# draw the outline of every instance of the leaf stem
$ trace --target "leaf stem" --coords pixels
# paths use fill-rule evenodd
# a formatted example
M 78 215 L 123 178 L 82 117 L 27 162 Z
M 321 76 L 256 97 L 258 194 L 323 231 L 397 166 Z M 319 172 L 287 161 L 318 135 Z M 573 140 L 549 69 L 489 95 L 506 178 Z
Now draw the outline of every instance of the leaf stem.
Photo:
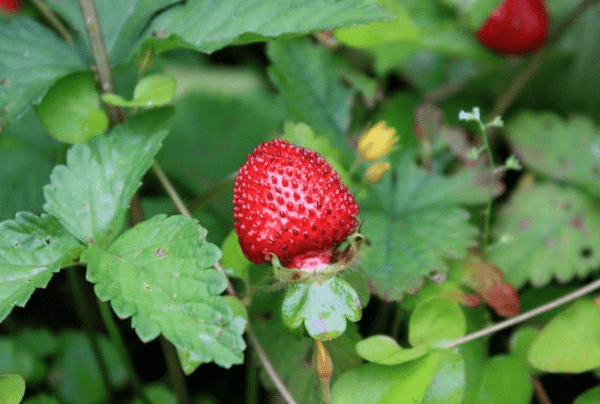
M 263 367 L 281 395 L 287 404 L 296 404 L 295 400 L 283 382 L 262 346 L 251 325 L 249 320 L 246 327 L 246 334 L 250 344 L 258 356 Z M 189 218 L 194 218 L 182 200 L 178 193 L 158 163 L 154 162 L 153 169 L 159 181 L 181 214 Z M 226 275 L 222 266 L 218 262 L 212 266 L 227 278 L 227 292 L 232 296 L 237 296 L 236 292 Z
M 102 384 L 107 394 L 107 402 L 112 402 L 112 395 L 111 384 L 108 369 L 101 352 L 96 333 L 94 332 L 91 318 L 90 318 L 87 301 L 77 272 L 74 267 L 69 267 L 64 270 L 66 270 L 68 279 L 73 295 L 78 316 L 84 327 L 85 333 L 99 368 Z
M 109 93 L 114 92 L 115 86 L 109 59 L 105 45 L 103 35 L 94 0 L 79 0 L 80 5 L 91 46 L 96 66 L 96 69 L 100 83 L 101 88 L 104 93 Z M 117 124 L 119 120 L 119 110 L 115 107 L 110 105 L 106 105 L 110 121 L 113 126 Z
M 36 7 L 48 22 L 65 40 L 69 45 L 73 46 L 73 37 L 69 31 L 62 22 L 46 4 L 43 0 L 30 0 Z
M 523 322 L 538 315 L 549 311 L 579 298 L 600 288 L 600 278 L 560 298 L 554 300 L 541 306 L 519 315 L 478 331 L 448 342 L 442 346 L 445 348 L 452 348 L 491 334 L 504 329 Z
M 151 402 L 144 392 L 140 381 L 136 373 L 132 362 L 129 356 L 122 336 L 114 319 L 110 308 L 106 302 L 103 302 L 97 299 L 99 310 L 103 321 L 112 342 L 115 346 L 120 357 L 125 367 L 137 396 L 140 397 L 145 404 L 151 404 Z
M 490 183 L 488 187 L 488 201 L 485 213 L 485 218 L 482 245 L 482 252 L 484 256 L 489 243 L 492 209 L 494 197 L 494 181 L 495 163 L 487 132 L 486 125 L 482 125 L 482 135 L 485 149 L 486 149 L 488 157 L 489 181 Z

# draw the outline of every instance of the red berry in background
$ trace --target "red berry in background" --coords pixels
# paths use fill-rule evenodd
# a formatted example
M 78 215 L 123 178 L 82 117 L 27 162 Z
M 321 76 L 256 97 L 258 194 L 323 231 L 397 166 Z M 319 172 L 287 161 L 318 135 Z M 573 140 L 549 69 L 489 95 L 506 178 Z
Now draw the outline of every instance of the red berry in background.
M 354 232 L 358 223 L 356 218 L 359 208 L 353 195 L 341 181 L 339 176 L 323 158 L 316 152 L 295 146 L 283 140 L 274 140 L 259 145 L 249 156 L 237 175 L 233 194 L 235 228 L 243 251 L 247 258 L 256 263 L 269 262 L 273 252 L 284 266 L 291 268 L 312 268 L 330 263 L 336 246 Z
M 7 14 L 14 13 L 18 11 L 22 8 L 22 5 L 20 0 L 0 0 L 0 8 L 3 12 Z
M 496 8 L 476 33 L 478 39 L 483 45 L 503 54 L 512 55 L 526 54 L 537 50 L 545 41 L 549 34 L 550 18 L 543 0 L 506 0 Z

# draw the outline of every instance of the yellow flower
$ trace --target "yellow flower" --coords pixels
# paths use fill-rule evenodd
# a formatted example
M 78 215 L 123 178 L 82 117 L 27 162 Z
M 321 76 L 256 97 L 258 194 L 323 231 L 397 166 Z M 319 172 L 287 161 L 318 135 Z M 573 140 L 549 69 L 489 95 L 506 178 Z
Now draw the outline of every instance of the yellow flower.
M 364 132 L 359 141 L 358 148 L 361 158 L 367 162 L 379 159 L 389 154 L 398 141 L 398 137 L 396 135 L 395 129 L 387 126 L 385 122 L 381 121 L 367 131 Z
M 386 173 L 391 169 L 391 164 L 388 162 L 378 162 L 371 165 L 366 171 L 364 179 L 365 183 L 370 184 L 379 181 L 383 176 Z

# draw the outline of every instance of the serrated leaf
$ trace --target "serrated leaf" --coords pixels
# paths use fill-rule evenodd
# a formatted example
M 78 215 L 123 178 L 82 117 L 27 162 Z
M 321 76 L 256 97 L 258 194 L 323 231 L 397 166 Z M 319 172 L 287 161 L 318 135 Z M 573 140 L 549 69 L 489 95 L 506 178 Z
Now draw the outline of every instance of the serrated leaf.
M 157 17 L 146 34 L 146 38 L 152 37 L 165 39 L 149 39 L 148 44 L 160 51 L 182 46 L 190 47 L 203 52 L 212 52 L 234 43 L 244 43 L 261 41 L 291 33 L 303 34 L 307 32 L 357 24 L 383 18 L 391 18 L 391 14 L 384 12 L 373 0 L 316 0 L 308 2 L 301 0 L 247 0 L 241 3 L 237 0 L 210 1 L 206 0 L 194 0 L 171 8 Z
M 25 392 L 25 382 L 23 378 L 19 375 L 15 374 L 6 374 L 4 375 L 0 375 L 0 402 L 7 404 L 19 404 L 24 396 Z
M 466 334 L 466 319 L 464 314 L 458 303 L 441 297 L 436 297 L 419 303 L 412 313 L 409 322 L 409 342 L 415 347 L 421 344 L 425 344 L 431 346 L 439 346 L 445 342 L 461 337 Z
M 136 48 L 136 44 L 143 30 L 147 25 L 152 16 L 159 11 L 176 2 L 178 0 L 129 0 L 116 2 L 106 1 L 98 1 L 95 5 L 102 30 L 104 41 L 111 63 L 115 66 L 126 63 L 132 58 L 132 48 Z M 79 32 L 79 37 L 82 41 L 82 49 L 91 49 L 82 14 L 77 0 L 48 0 L 49 5 Z
M 123 226 L 130 200 L 140 184 L 141 178 L 151 165 L 154 157 L 161 146 L 161 142 L 167 136 L 171 109 L 159 109 L 144 112 L 132 117 L 126 122 L 114 128 L 108 137 L 99 136 L 84 144 L 75 145 L 69 149 L 66 159 L 68 164 L 55 167 L 51 175 L 51 183 L 43 188 L 46 201 L 44 208 L 47 212 L 57 217 L 63 226 L 84 243 L 91 244 L 106 245 L 115 238 Z
M 338 276 L 334 276 L 321 283 L 317 282 L 289 284 L 282 306 L 282 315 L 284 323 L 291 328 L 296 328 L 303 323 L 311 337 L 322 340 L 329 340 L 340 336 L 346 330 L 346 320 L 357 322 L 361 316 L 361 305 L 357 293 L 345 280 Z
M 448 270 L 445 258 L 461 258 L 466 256 L 468 249 L 475 246 L 478 229 L 469 223 L 469 213 L 459 205 L 478 204 L 486 201 L 488 190 L 477 183 L 479 172 L 475 169 L 462 171 L 450 177 L 444 177 L 424 171 L 416 166 L 410 153 L 404 153 L 398 163 L 391 183 L 378 184 L 378 204 L 367 206 L 362 214 L 364 221 L 361 231 L 370 241 L 370 246 L 365 247 L 362 256 L 361 267 L 374 292 L 388 300 L 400 300 L 406 291 L 415 291 L 422 285 L 424 277 L 433 273 L 442 273 Z
M 356 345 L 356 349 L 359 355 L 364 359 L 370 362 L 385 365 L 396 365 L 411 361 L 421 357 L 428 353 L 430 349 L 429 345 L 422 344 L 414 348 L 404 349 L 395 340 L 388 336 L 384 335 L 376 335 L 361 341 Z
M 51 136 L 60 141 L 68 143 L 82 143 L 105 131 L 108 126 L 108 117 L 102 108 L 94 77 L 92 73 L 80 73 L 64 77 L 56 82 L 49 90 L 41 103 L 36 109 L 41 120 Z
M 525 189 L 517 189 L 509 201 L 498 213 L 497 224 L 494 230 L 497 242 L 489 250 L 488 259 L 498 265 L 505 275 L 507 281 L 518 287 L 529 281 L 536 287 L 545 285 L 554 277 L 565 283 L 575 276 L 583 277 L 600 265 L 600 234 L 597 230 L 600 226 L 600 206 L 583 193 L 547 182 L 543 185 L 532 185 Z
M 279 90 L 287 112 L 292 119 L 308 124 L 319 134 L 327 135 L 334 145 L 342 150 L 349 148 L 344 141 L 350 121 L 350 111 L 352 100 L 352 92 L 341 84 L 339 72 L 332 56 L 327 50 L 311 43 L 306 39 L 290 41 L 273 41 L 268 44 L 267 49 L 269 58 L 273 64 L 269 69 L 269 76 Z
M 571 116 L 566 120 L 553 112 L 537 113 L 526 111 L 509 121 L 505 131 L 515 151 L 525 164 L 537 172 L 560 181 L 565 181 L 582 186 L 595 196 L 600 195 L 600 129 L 590 118 L 579 115 Z
M 527 356 L 528 361 L 534 368 L 548 372 L 561 373 L 579 373 L 600 367 L 600 309 L 595 303 L 588 299 L 581 299 L 559 314 L 544 327 L 532 343 Z
M 190 360 L 205 362 L 213 361 L 224 368 L 242 362 L 245 345 L 242 336 L 247 321 L 242 317 L 233 315 L 231 307 L 221 294 L 226 288 L 227 281 L 223 274 L 213 269 L 212 265 L 217 262 L 221 254 L 217 247 L 205 241 L 206 231 L 193 220 L 180 216 L 167 217 L 159 215 L 134 227 L 122 234 L 106 251 L 92 244 L 84 253 L 81 259 L 88 264 L 87 279 L 96 284 L 94 290 L 101 300 L 110 300 L 113 308 L 120 318 L 132 317 L 132 326 L 142 341 L 147 342 L 162 334 L 178 348 L 190 354 Z
M 175 94 L 176 86 L 175 80 L 172 76 L 165 74 L 154 74 L 143 78 L 138 82 L 135 88 L 132 100 L 127 100 L 116 94 L 108 93 L 102 95 L 102 100 L 106 103 L 122 107 L 156 107 L 165 105 L 171 103 Z
M 51 31 L 29 18 L 16 16 L 0 23 L 0 48 L 2 52 L 0 59 L 0 101 L 0 126 L 3 126 L 4 120 L 11 121 L 17 118 L 32 104 L 38 103 L 51 84 L 61 77 L 76 71 L 82 71 L 87 69 L 84 63 L 77 54 L 74 48 L 70 47 Z
M 23 212 L 16 215 L 15 220 L 8 220 L 0 223 L 0 321 L 4 320 L 15 305 L 23 307 L 27 302 L 36 288 L 45 288 L 54 273 L 75 260 L 82 248 L 78 241 L 65 230 L 55 218 L 45 215 L 38 217 L 29 213 Z

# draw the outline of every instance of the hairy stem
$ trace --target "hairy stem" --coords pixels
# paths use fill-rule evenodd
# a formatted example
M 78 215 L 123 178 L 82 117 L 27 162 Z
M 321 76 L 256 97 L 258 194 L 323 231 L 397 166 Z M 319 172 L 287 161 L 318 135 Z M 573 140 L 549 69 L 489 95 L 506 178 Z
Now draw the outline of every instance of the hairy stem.
M 73 37 L 69 31 L 62 22 L 50 8 L 46 4 L 43 0 L 30 0 L 53 28 L 62 36 L 69 45 L 73 45 Z
M 489 179 L 490 183 L 488 187 L 488 202 L 486 207 L 483 237 L 482 244 L 482 252 L 484 257 L 489 243 L 492 209 L 494 197 L 494 181 L 495 163 L 487 132 L 487 128 L 483 125 L 482 130 L 482 135 L 485 148 L 487 152 L 488 158 Z
M 277 372 L 263 348 L 251 325 L 250 321 L 247 322 L 246 333 L 249 343 L 257 354 L 263 367 L 281 395 L 287 404 L 296 404 L 295 400 L 279 376 Z M 193 217 L 176 190 L 160 166 L 154 161 L 153 169 L 159 181 L 181 214 L 189 218 Z M 227 277 L 227 293 L 233 296 L 238 295 Z M 222 266 L 218 263 L 212 266 L 226 276 Z
M 443 345 L 444 348 L 452 348 L 482 337 L 489 335 L 504 329 L 523 322 L 543 313 L 547 312 L 563 305 L 579 298 L 600 288 L 600 279 L 598 279 L 566 295 L 541 306 L 519 315 L 478 331 L 457 339 L 450 341 Z
M 188 389 L 185 380 L 185 376 L 182 369 L 176 349 L 168 340 L 161 336 L 160 341 L 167 367 L 169 376 L 174 389 L 178 404 L 188 404 L 192 403 Z

